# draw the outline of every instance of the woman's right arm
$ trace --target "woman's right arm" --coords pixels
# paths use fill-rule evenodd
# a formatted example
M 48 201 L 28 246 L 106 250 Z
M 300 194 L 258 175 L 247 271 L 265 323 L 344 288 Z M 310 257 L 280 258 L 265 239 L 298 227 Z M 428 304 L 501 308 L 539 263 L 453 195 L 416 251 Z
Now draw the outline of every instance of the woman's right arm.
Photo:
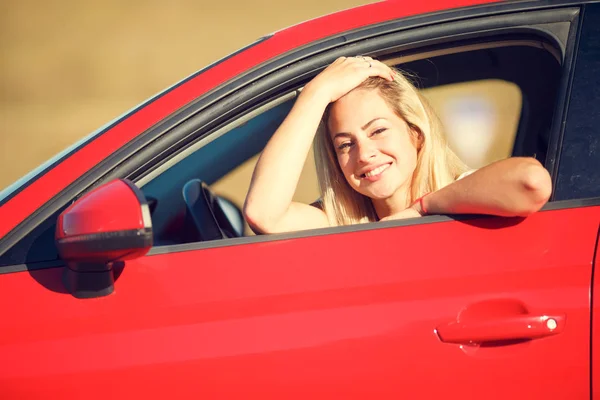
M 327 104 L 335 101 L 359 85 L 370 76 L 380 76 L 389 80 L 393 79 L 391 70 L 385 65 L 369 58 L 340 57 L 305 86 L 289 114 L 268 142 L 256 165 L 244 207 L 244 215 L 251 228 L 257 233 L 274 233 L 330 226 L 324 211 L 312 206 L 292 201 L 301 172 Z
M 304 88 L 291 111 L 269 141 L 262 153 L 256 165 L 244 207 L 244 215 L 249 225 L 255 232 L 270 233 L 324 227 L 328 226 L 326 215 L 322 210 L 305 204 L 294 202 L 292 200 L 305 161 L 324 111 L 330 100 L 324 92 L 309 85 Z

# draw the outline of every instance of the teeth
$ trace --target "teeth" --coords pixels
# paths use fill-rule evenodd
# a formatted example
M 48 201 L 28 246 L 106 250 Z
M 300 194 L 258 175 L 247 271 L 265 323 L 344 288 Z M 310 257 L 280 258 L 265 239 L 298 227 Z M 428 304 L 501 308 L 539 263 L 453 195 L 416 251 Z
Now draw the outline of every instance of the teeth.
M 384 171 L 384 170 L 390 165 L 386 164 L 372 170 L 364 174 L 365 177 L 369 177 L 377 175 Z

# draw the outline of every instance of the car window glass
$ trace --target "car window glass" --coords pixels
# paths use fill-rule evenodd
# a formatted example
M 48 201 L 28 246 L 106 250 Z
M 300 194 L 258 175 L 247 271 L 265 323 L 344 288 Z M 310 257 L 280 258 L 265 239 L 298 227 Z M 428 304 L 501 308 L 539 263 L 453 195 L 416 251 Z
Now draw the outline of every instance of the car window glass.
M 554 200 L 567 200 L 600 197 L 600 108 L 597 103 L 600 96 L 600 4 L 586 5 L 577 55 L 566 124 L 559 163 L 558 175 L 554 196 Z

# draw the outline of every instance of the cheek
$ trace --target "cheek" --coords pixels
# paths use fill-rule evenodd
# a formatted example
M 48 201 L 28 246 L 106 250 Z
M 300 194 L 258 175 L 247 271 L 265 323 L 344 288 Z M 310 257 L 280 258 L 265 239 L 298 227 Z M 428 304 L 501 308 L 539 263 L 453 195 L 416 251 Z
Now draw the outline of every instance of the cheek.
M 340 154 L 337 154 L 337 160 L 341 170 L 345 173 L 343 174 L 346 175 L 346 170 L 347 172 L 349 162 L 349 158 L 347 154 L 342 154 L 344 153 Z
M 355 187 L 356 185 L 355 181 L 353 177 L 353 169 L 352 158 L 347 154 L 338 154 L 337 157 L 338 164 L 346 181 L 351 187 Z
M 403 162 L 407 162 L 411 164 L 414 163 L 417 157 L 417 151 L 416 147 L 412 141 L 408 138 L 405 139 L 407 140 L 399 141 L 393 144 L 394 150 L 399 156 Z

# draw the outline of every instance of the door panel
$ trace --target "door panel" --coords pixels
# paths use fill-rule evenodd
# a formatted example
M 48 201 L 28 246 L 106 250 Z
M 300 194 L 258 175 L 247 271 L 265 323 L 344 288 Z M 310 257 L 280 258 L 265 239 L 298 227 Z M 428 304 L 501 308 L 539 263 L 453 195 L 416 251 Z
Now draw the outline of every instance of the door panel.
M 149 256 L 127 263 L 118 278 L 112 296 L 82 301 L 61 292 L 60 269 L 2 275 L 0 320 L 15 323 L 0 330 L 0 389 L 18 398 L 84 395 L 94 398 L 110 396 L 152 396 L 222 398 L 390 397 L 425 398 L 459 396 L 469 398 L 582 398 L 589 395 L 589 297 L 591 268 L 600 213 L 600 206 L 540 212 L 526 219 L 487 218 L 375 229 L 313 237 L 271 241 Z M 474 308 L 480 310 L 470 316 L 490 320 L 498 316 L 487 305 L 498 301 L 500 312 L 512 316 L 516 308 L 532 315 L 564 315 L 561 333 L 532 340 L 513 339 L 472 345 L 442 343 L 435 331 L 436 327 L 464 318 Z

